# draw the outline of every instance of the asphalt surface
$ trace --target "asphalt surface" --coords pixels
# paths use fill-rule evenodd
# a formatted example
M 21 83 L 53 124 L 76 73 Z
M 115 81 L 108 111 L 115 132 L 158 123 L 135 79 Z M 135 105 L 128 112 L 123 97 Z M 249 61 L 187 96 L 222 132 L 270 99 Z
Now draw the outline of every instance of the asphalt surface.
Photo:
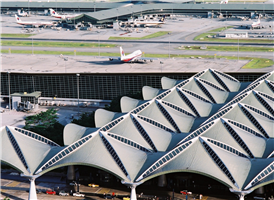
M 246 52 L 238 51 L 240 52 L 230 51 L 222 51 L 194 50 L 182 49 L 178 49 L 179 46 L 173 44 L 169 46 L 168 44 L 164 45 L 157 44 L 155 45 L 150 45 L 149 49 L 146 48 L 146 44 L 142 43 L 138 43 L 138 45 L 123 45 L 124 50 L 126 54 L 130 53 L 138 49 L 140 49 L 146 53 L 151 54 L 173 54 L 178 55 L 176 54 L 191 55 L 212 55 L 212 56 L 216 54 L 218 56 L 230 56 L 249 57 L 254 57 L 274 59 L 273 56 L 273 52 Z M 42 50 L 49 51 L 69 51 L 74 52 L 75 49 L 77 55 L 77 52 L 93 52 L 97 53 L 99 52 L 99 48 L 75 48 L 53 47 L 29 47 L 7 46 L 2 46 L 2 49 L 7 49 L 5 50 L 11 49 L 11 51 L 14 50 L 25 50 L 44 51 Z M 116 53 L 120 53 L 118 48 L 100 48 L 100 52 Z
M 102 42 L 103 43 L 115 43 L 119 44 L 134 43 L 141 44 L 139 43 L 148 44 L 169 44 L 188 45 L 224 45 L 229 46 L 234 45 L 238 45 L 238 43 L 236 42 L 217 42 L 197 41 L 176 41 L 172 40 L 168 41 L 158 40 L 112 40 L 101 40 L 77 39 L 57 39 L 37 38 L 32 38 L 34 39 L 26 38 L 11 38 L 13 37 L 6 38 L 2 38 L 4 37 L 0 38 L 3 40 L 32 41 L 39 41 L 58 42 L 94 42 L 98 43 L 98 41 Z M 274 46 L 274 40 L 270 40 L 269 43 L 256 43 L 252 42 L 248 43 L 239 43 L 240 46 L 263 46 L 270 47 Z
M 57 173 L 53 172 L 49 172 L 35 180 L 36 188 L 43 192 L 37 195 L 38 200 L 59 199 L 79 200 L 82 199 L 103 200 L 103 193 L 110 194 L 115 193 L 117 197 L 113 200 L 120 200 L 124 197 L 130 197 L 130 189 L 125 187 L 102 187 L 100 184 L 99 187 L 92 188 L 81 184 L 79 188 L 80 193 L 85 194 L 85 197 L 62 196 L 56 195 L 49 195 L 45 194 L 46 190 L 53 190 L 58 191 L 64 190 L 68 192 L 75 186 L 70 186 L 66 184 L 65 179 L 65 174 Z M 6 169 L 1 171 L 1 183 L 0 181 L 1 188 L 0 199 L 7 197 L 12 200 L 23 200 L 28 199 L 28 193 L 30 185 L 28 180 L 24 178 L 19 175 L 10 175 L 10 173 L 16 171 Z M 173 191 L 171 190 L 169 191 L 165 189 L 158 189 L 151 190 L 137 187 L 136 192 L 138 197 L 143 192 L 143 199 L 148 199 L 152 200 L 151 196 L 165 197 L 169 197 L 164 199 L 170 199 L 173 195 Z M 208 194 L 204 194 L 202 200 L 236 200 L 239 198 L 233 194 L 222 195 Z M 174 192 L 174 196 L 178 200 L 186 200 L 186 196 L 181 194 L 178 192 Z M 250 194 L 245 197 L 246 200 L 253 200 L 254 194 Z M 198 194 L 192 194 L 188 196 L 188 200 L 192 200 Z

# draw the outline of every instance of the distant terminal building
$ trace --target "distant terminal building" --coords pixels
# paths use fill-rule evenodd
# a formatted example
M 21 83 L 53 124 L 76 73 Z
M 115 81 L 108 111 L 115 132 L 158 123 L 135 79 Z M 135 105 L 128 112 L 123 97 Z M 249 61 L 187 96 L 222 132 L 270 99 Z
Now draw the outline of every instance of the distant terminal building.
M 227 4 L 222 4 L 216 3 L 212 4 L 200 3 L 190 0 L 176 1 L 172 2 L 168 1 L 142 1 L 120 2 L 44 2 L 27 2 L 5 1 L 1 3 L 1 12 L 16 11 L 19 9 L 34 11 L 47 11 L 50 7 L 60 12 L 81 13 L 83 14 L 73 19 L 73 23 L 81 22 L 95 24 L 112 23 L 117 20 L 126 20 L 131 17 L 138 16 L 155 14 L 162 15 L 184 14 L 187 15 L 201 15 L 208 16 L 214 13 L 218 13 L 224 10 L 229 16 L 234 15 L 240 15 L 253 16 L 255 12 L 258 13 L 274 14 L 273 6 L 266 6 L 263 4 L 235 4 L 231 3 Z
M 248 32 L 225 32 L 224 34 L 226 38 L 248 38 Z

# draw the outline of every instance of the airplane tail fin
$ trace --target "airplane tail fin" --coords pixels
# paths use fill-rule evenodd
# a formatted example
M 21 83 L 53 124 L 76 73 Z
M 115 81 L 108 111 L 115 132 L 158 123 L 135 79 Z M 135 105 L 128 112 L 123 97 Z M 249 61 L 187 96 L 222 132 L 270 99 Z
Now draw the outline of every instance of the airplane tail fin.
M 120 51 L 121 59 L 125 56 L 124 52 L 122 48 L 123 47 L 120 47 Z
M 17 22 L 21 22 L 21 20 L 15 13 L 15 18 Z
M 53 9 L 49 9 L 50 11 L 51 16 L 57 15 L 56 14 L 56 13 Z
M 228 0 L 225 0 L 225 4 L 228 4 Z

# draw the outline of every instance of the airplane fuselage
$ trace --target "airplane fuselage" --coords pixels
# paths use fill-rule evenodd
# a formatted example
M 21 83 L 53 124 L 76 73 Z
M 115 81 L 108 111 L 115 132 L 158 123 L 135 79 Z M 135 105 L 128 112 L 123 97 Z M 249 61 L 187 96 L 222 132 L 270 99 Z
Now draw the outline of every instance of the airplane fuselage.
M 121 57 L 121 61 L 126 62 L 134 62 L 138 60 L 138 57 L 139 59 L 142 55 L 142 51 L 141 50 L 137 50 L 132 53 L 128 55 Z
M 134 21 L 135 26 L 136 25 L 145 26 L 158 26 L 163 24 L 166 22 L 156 21 L 142 20 L 137 20 L 139 21 Z

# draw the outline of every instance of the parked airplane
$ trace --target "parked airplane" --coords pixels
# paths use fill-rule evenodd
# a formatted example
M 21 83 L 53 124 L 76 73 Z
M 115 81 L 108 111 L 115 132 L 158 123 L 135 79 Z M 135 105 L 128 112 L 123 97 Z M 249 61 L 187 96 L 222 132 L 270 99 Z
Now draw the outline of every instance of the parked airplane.
M 251 25 L 252 30 L 254 28 L 260 28 L 260 18 L 258 18 L 257 22 L 253 22 Z
M 261 26 L 260 19 L 259 17 L 258 19 L 255 23 L 254 21 L 251 25 L 241 25 L 241 27 L 249 28 L 250 29 L 259 28 L 257 29 L 272 27 L 272 25 L 267 25 Z
M 130 54 L 126 55 L 125 54 L 121 46 L 120 48 L 120 55 L 122 56 L 118 57 L 110 57 L 109 60 L 112 61 L 115 59 L 123 62 L 128 62 L 132 63 L 134 62 L 138 62 L 143 61 L 141 62 L 146 62 L 146 60 L 150 60 L 151 63 L 154 59 L 155 58 L 146 58 L 142 57 L 142 53 L 143 54 L 141 50 L 137 50 Z
M 37 28 L 41 26 L 52 26 L 56 25 L 56 22 L 46 22 L 40 21 L 36 22 L 26 21 L 23 22 L 15 13 L 15 17 L 17 24 L 24 25 L 28 26 L 37 27 Z
M 219 3 L 222 4 L 228 4 L 228 0 L 223 0 Z
M 52 9 L 48 9 L 50 10 L 51 17 L 52 16 L 56 18 L 66 19 L 69 18 L 73 18 L 80 15 L 82 14 L 77 14 L 73 15 L 65 14 L 61 15 L 63 14 L 59 14 Z
M 165 24 L 165 16 L 164 16 L 159 20 L 152 20 L 140 19 L 142 20 L 137 19 L 130 23 L 132 24 L 136 27 L 137 26 L 141 26 L 145 27 L 154 26 L 159 27 L 163 24 Z
M 28 13 L 24 11 L 21 12 L 21 9 L 18 9 L 18 16 L 23 17 L 28 17 Z
M 240 20 L 244 21 L 248 19 L 248 17 L 242 16 L 236 16 L 237 19 L 242 19 Z

